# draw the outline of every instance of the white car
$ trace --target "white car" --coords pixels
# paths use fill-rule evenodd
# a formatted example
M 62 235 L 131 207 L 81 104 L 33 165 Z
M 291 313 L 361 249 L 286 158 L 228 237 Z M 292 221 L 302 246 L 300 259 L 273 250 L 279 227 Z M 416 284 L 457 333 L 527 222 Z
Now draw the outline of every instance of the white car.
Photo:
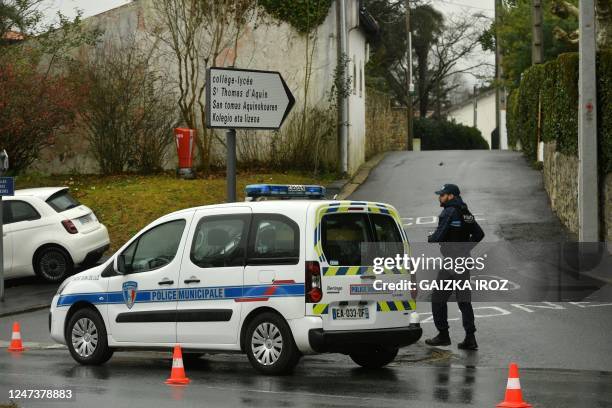
M 61 285 L 52 302 L 49 319 L 51 338 L 67 345 L 73 358 L 83 364 L 100 364 L 109 360 L 115 350 L 139 348 L 150 349 L 170 348 L 179 343 L 189 353 L 208 351 L 243 351 L 257 370 L 268 375 L 290 372 L 303 354 L 337 352 L 348 354 L 359 366 L 379 368 L 393 361 L 399 348 L 416 342 L 422 334 L 415 303 L 410 294 L 402 291 L 377 292 L 372 289 L 374 281 L 393 282 L 409 278 L 408 272 L 398 271 L 377 275 L 362 261 L 360 247 L 362 242 L 398 244 L 404 254 L 410 248 L 396 209 L 383 203 L 316 200 L 308 199 L 247 202 L 206 206 L 178 211 L 156 220 L 137 234 L 104 264 L 71 277 Z M 268 195 L 280 198 L 297 195 L 309 197 L 321 195 L 322 187 L 259 185 L 247 188 L 249 195 Z
M 92 210 L 81 204 L 71 196 L 67 187 L 47 187 L 17 190 L 14 196 L 3 197 L 3 246 L 5 278 L 10 278 L 35 274 L 50 282 L 59 282 L 72 274 L 75 265 L 89 266 L 95 264 L 109 247 L 109 237 L 106 227 L 99 222 Z

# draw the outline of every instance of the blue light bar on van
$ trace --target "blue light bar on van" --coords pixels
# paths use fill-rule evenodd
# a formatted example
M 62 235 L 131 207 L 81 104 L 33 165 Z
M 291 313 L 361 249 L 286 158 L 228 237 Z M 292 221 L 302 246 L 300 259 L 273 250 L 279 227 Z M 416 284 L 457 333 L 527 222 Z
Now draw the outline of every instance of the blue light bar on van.
M 247 197 L 256 198 L 262 197 L 285 198 L 305 198 L 320 199 L 325 197 L 325 188 L 317 185 L 290 185 L 268 184 L 255 184 L 253 185 L 247 185 L 245 190 Z

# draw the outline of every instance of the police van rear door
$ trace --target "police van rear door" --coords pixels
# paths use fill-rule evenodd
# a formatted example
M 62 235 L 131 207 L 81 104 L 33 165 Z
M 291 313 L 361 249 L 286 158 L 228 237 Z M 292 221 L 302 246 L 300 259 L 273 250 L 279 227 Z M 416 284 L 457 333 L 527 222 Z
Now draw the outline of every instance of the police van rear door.
M 323 296 L 320 302 L 313 304 L 309 313 L 322 316 L 324 330 L 340 330 L 369 329 L 407 326 L 409 322 L 409 314 L 415 307 L 408 290 L 375 290 L 375 286 L 380 288 L 385 284 L 410 280 L 409 271 L 395 268 L 386 269 L 380 274 L 374 274 L 373 258 L 402 254 L 409 250 L 406 237 L 396 212 L 392 207 L 383 204 L 356 202 L 339 202 L 321 210 L 316 233 L 319 238 L 317 242 Z

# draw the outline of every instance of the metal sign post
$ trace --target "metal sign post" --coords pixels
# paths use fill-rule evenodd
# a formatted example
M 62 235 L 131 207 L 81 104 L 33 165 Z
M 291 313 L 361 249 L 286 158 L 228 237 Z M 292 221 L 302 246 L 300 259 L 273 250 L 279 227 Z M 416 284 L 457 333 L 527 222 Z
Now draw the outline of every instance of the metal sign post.
M 4 239 L 3 222 L 3 206 L 2 197 L 6 195 L 14 195 L 14 179 L 11 177 L 0 177 L 0 297 L 0 301 L 4 302 L 4 247 L 3 243 Z M 0 151 L 0 176 L 7 170 L 9 165 L 7 150 Z
M 228 129 L 226 136 L 227 155 L 226 162 L 226 174 L 227 180 L 226 184 L 227 192 L 227 202 L 233 202 L 237 201 L 236 194 L 236 129 Z
M 236 129 L 275 130 L 279 129 L 294 105 L 295 99 L 279 72 L 270 71 L 248 70 L 229 68 L 209 68 L 207 72 L 206 93 L 206 124 L 208 128 L 219 129 L 228 129 L 226 134 L 227 146 L 227 202 L 236 202 Z

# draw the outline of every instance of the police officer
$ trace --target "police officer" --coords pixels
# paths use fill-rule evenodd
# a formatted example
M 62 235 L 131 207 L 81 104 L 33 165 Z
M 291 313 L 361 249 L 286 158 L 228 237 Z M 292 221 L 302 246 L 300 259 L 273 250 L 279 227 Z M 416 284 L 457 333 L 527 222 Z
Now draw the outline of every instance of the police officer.
M 484 233 L 461 198 L 459 187 L 454 184 L 445 184 L 440 190 L 435 192 L 439 198 L 440 206 L 444 208 L 439 217 L 438 227 L 434 233 L 429 236 L 428 241 L 440 243 L 442 256 L 455 258 L 470 256 L 470 249 L 483 239 Z M 447 304 L 449 297 L 453 294 L 453 290 L 433 290 L 432 295 L 432 311 L 435 325 L 440 334 L 424 342 L 431 346 L 446 346 L 450 345 Z M 466 334 L 464 341 L 458 344 L 459 349 L 470 350 L 477 350 L 478 346 L 475 337 L 474 313 L 471 303 L 471 293 L 469 289 L 454 291 L 462 314 L 462 321 Z M 469 279 L 469 270 L 459 274 L 452 270 L 442 270 L 438 273 L 438 280 L 452 279 L 457 280 Z

